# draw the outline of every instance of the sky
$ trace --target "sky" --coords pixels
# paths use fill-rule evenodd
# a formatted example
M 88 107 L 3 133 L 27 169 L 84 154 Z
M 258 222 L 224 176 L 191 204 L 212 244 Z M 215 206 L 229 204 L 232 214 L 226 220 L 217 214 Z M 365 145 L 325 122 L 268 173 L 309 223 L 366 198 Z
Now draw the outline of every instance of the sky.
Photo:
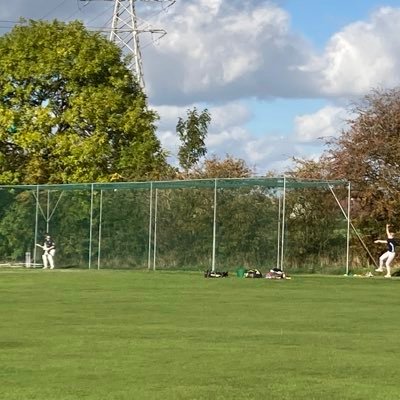
M 160 114 L 157 133 L 163 146 L 169 153 L 169 162 L 175 163 L 179 145 L 175 129 L 179 117 L 185 117 L 188 109 L 209 110 L 212 118 L 206 141 L 208 155 L 223 158 L 227 155 L 243 159 L 256 175 L 263 175 L 268 172 L 282 173 L 293 166 L 292 158 L 317 159 L 326 148 L 325 140 L 340 135 L 350 117 L 350 105 L 374 89 L 398 87 L 400 79 L 400 0 L 178 0 L 173 4 L 166 2 L 137 0 L 135 4 L 140 29 L 164 29 L 168 34 L 158 40 L 157 36 L 144 33 L 140 35 L 144 78 L 150 107 Z M 82 20 L 89 29 L 97 30 L 111 25 L 114 0 L 0 0 L 0 35 L 5 34 L 20 17 L 38 19 Z

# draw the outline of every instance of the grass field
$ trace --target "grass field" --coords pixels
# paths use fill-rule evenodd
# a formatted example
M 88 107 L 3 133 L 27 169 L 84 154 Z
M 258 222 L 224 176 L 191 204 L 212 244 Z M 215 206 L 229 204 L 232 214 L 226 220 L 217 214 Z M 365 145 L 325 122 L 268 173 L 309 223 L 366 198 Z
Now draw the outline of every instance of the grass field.
M 295 276 L 291 281 L 271 281 L 264 279 L 204 279 L 201 273 L 129 271 L 80 271 L 2 270 L 0 274 L 0 399 L 10 400 L 133 399 L 308 399 L 359 399 L 390 400 L 400 399 L 400 386 L 398 382 L 399 307 L 400 279 Z

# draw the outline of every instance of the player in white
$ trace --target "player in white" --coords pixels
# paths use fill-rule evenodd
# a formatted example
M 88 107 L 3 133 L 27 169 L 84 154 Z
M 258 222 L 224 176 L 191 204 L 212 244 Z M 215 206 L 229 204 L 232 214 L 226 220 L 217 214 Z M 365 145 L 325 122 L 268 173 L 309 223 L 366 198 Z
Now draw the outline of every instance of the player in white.
M 387 251 L 380 256 L 379 261 L 379 268 L 374 271 L 380 272 L 384 271 L 383 267 L 383 263 L 385 262 L 386 272 L 385 278 L 391 278 L 391 269 L 390 265 L 393 260 L 395 256 L 395 243 L 394 234 L 390 228 L 390 224 L 386 224 L 386 231 L 387 239 L 383 240 L 379 239 L 374 241 L 374 243 L 383 243 L 387 244 Z
M 43 269 L 47 269 L 49 264 L 50 265 L 50 269 L 54 269 L 54 262 L 55 250 L 56 246 L 54 241 L 48 233 L 46 233 L 43 245 L 37 244 L 36 245 L 44 250 L 44 252 L 42 256 L 43 264 Z

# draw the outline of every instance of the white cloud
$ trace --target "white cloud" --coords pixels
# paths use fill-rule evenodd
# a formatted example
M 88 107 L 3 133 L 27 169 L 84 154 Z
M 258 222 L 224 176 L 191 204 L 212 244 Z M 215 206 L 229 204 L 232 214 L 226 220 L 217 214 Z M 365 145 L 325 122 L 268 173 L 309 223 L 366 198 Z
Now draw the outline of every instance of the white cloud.
M 172 14 L 161 14 L 158 23 L 167 30 L 168 34 L 157 48 L 150 48 L 145 60 L 145 71 L 149 85 L 150 95 L 155 103 L 183 104 L 197 101 L 216 102 L 252 97 L 264 98 L 275 97 L 339 97 L 362 96 L 375 87 L 392 87 L 400 84 L 400 37 L 398 23 L 400 16 L 400 8 L 383 7 L 375 11 L 368 21 L 358 21 L 348 25 L 332 36 L 322 54 L 318 55 L 302 37 L 291 32 L 290 17 L 286 11 L 271 2 L 231 2 L 220 0 L 203 0 L 199 2 L 188 0 L 176 5 Z
M 252 114 L 250 109 L 246 106 L 238 102 L 230 102 L 232 103 L 227 103 L 222 106 L 215 106 L 210 108 L 210 113 L 212 117 L 212 129 L 215 130 L 221 129 L 220 130 L 237 125 L 241 125 L 246 123 L 252 118 Z
M 362 96 L 375 87 L 392 87 L 400 84 L 400 38 L 398 22 L 400 18 L 400 8 L 383 7 L 372 14 L 368 22 L 359 21 L 347 26 L 341 31 L 333 35 L 321 57 L 315 57 L 305 69 L 320 74 L 321 94 L 332 96 Z
M 256 137 L 250 134 L 251 138 L 245 143 L 243 143 L 243 150 L 240 155 L 241 158 L 245 159 L 247 163 L 255 169 L 258 174 L 264 174 L 268 171 L 283 171 L 289 167 L 292 163 L 292 158 L 301 156 L 303 150 L 293 140 L 289 140 L 288 136 L 284 135 L 279 135 L 267 131 L 263 137 Z
M 175 129 L 179 117 L 183 118 L 186 114 L 186 108 L 192 108 L 192 104 L 184 107 L 175 106 L 161 105 L 157 106 L 151 106 L 150 108 L 157 112 L 160 117 L 159 128 L 163 130 L 168 129 Z
M 326 106 L 312 114 L 307 114 L 295 117 L 295 123 L 294 136 L 297 141 L 302 142 L 313 142 L 321 138 L 326 138 L 328 137 L 337 136 L 345 126 L 345 121 L 348 116 L 347 112 L 344 108 L 333 106 Z
M 186 114 L 186 107 L 170 106 L 158 106 L 156 107 L 152 106 L 151 108 L 155 110 L 159 114 L 160 118 L 158 125 L 157 135 L 160 141 L 163 148 L 167 150 L 170 155 L 170 162 L 175 165 L 180 143 L 175 129 L 179 117 L 184 117 Z
M 157 25 L 166 29 L 168 33 L 157 47 L 150 46 L 144 50 L 144 68 L 150 97 L 155 104 L 181 104 L 197 102 L 208 102 L 229 101 L 253 96 L 265 98 L 276 96 L 305 95 L 315 92 L 313 75 L 294 67 L 308 62 L 312 54 L 310 47 L 302 38 L 291 33 L 289 15 L 281 8 L 270 2 L 208 0 L 196 1 L 187 0 L 176 4 L 168 14 L 160 14 Z
M 206 143 L 207 147 L 213 152 L 219 151 L 219 153 L 232 154 L 237 151 L 238 148 L 242 148 L 244 143 L 246 143 L 250 138 L 248 131 L 244 128 L 240 126 L 233 126 L 228 129 L 216 133 L 211 131 L 207 138 Z
M 170 160 L 174 165 L 176 164 L 177 156 L 179 148 L 180 143 L 175 131 L 165 130 L 163 130 L 158 132 L 158 137 L 161 143 L 163 149 L 167 150 L 168 155 L 169 153 Z

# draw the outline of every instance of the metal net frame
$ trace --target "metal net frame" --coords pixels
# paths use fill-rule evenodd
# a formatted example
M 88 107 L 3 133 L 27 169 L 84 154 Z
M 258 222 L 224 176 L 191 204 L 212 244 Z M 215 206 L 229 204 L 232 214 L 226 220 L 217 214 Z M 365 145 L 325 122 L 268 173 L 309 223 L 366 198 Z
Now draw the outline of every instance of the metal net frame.
M 285 177 L 272 178 L 243 178 L 111 183 L 0 186 L 0 264 L 41 266 L 41 250 L 35 246 L 47 231 L 57 242 L 56 267 L 63 268 L 73 267 L 94 269 L 109 268 L 184 269 L 232 269 L 240 266 L 259 268 L 279 267 L 283 270 L 313 272 L 326 266 L 349 272 L 350 208 L 350 183 L 346 181 L 301 180 Z

